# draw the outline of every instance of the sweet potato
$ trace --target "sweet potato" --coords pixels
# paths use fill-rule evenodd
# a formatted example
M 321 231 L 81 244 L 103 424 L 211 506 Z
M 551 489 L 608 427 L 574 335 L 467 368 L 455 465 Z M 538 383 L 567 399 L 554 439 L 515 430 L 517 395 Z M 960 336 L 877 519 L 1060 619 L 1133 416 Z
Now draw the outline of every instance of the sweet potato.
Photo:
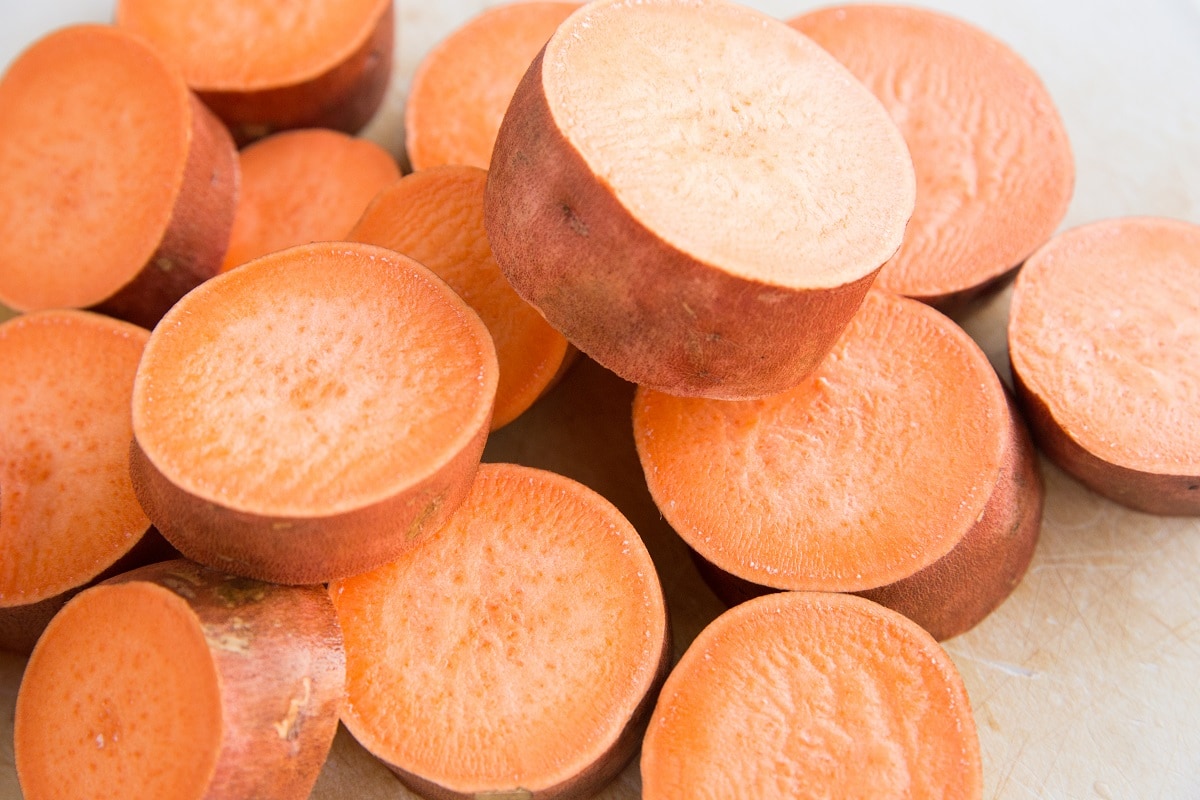
M 211 279 L 175 305 L 150 337 L 134 381 L 131 468 L 135 491 L 152 522 L 187 557 L 236 574 L 283 583 L 314 584 L 368 570 L 390 561 L 440 526 L 467 493 L 489 429 L 498 371 L 492 339 L 476 314 L 436 276 L 414 261 L 384 248 L 358 243 L 334 242 L 299 246 L 265 256 Z
M 1054 463 L 1098 493 L 1134 509 L 1161 515 L 1200 515 L 1200 307 L 1200 226 L 1180 220 L 1139 217 L 1101 220 L 1062 233 L 1032 255 L 1017 277 L 1010 308 L 1008 341 L 1014 383 L 1038 445 Z
M 635 3 L 602 0 L 587 5 L 561 25 L 525 75 L 504 118 L 491 162 L 485 206 L 487 230 L 497 262 L 513 286 L 580 350 L 628 380 L 672 394 L 741 399 L 783 391 L 803 380 L 836 341 L 885 261 L 896 251 L 913 208 L 915 184 L 910 157 L 901 134 L 877 99 L 820 47 L 788 26 L 749 9 L 725 2 L 669 0 Z
M 344 691 L 345 659 L 336 616 L 324 587 L 284 587 L 223 575 L 182 560 L 148 566 L 86 590 L 71 600 L 51 622 L 29 660 L 17 697 L 13 740 L 16 766 L 25 800 L 72 798 L 261 798 L 265 800 L 301 800 L 309 794 L 335 734 Z
M 0 79 L 0 302 L 20 311 L 67 307 L 95 309 L 149 328 L 182 295 L 217 272 L 230 237 L 239 180 L 236 152 L 227 130 L 188 89 L 181 75 L 138 38 L 111 26 L 81 25 L 55 31 L 28 47 Z

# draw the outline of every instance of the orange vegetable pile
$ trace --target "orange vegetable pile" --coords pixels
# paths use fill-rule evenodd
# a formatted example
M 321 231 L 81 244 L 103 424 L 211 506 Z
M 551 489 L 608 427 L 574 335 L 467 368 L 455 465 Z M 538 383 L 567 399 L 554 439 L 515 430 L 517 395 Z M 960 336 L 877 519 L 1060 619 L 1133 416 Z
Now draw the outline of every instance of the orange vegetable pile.
M 1035 551 L 1045 493 L 1033 445 L 1095 490 L 1151 513 L 1200 515 L 1200 311 L 1200 231 L 1182 221 L 1114 220 L 1053 237 L 1071 196 L 1075 168 L 1050 94 L 1019 56 L 984 32 L 937 13 L 880 6 L 828 10 L 783 21 L 723 0 L 516 4 L 478 16 L 431 52 L 416 73 L 407 108 L 409 176 L 393 153 L 356 135 L 382 104 L 392 71 L 396 11 L 389 0 L 316 3 L 304 19 L 264 2 L 119 0 L 113 24 L 70 27 L 36 42 L 0 77 L 0 300 L 20 313 L 0 328 L 0 647 L 30 655 L 15 707 L 15 766 L 25 797 L 308 797 L 330 752 L 338 722 L 414 792 L 429 798 L 567 798 L 599 793 L 638 756 L 646 798 L 983 796 L 982 760 L 965 686 L 939 642 L 977 626 L 1017 587 Z M 659 551 L 642 540 L 647 507 L 584 485 L 615 469 L 637 486 L 728 609 L 702 631 L 672 631 Z M 581 445 L 539 438 L 530 421 L 569 368 L 599 377 L 600 394 L 555 423 L 593 431 L 581 480 L 513 463 Z M 1015 400 L 975 342 L 942 310 L 994 291 L 1016 274 L 1010 333 Z M 950 71 L 964 77 L 953 91 L 933 79 Z

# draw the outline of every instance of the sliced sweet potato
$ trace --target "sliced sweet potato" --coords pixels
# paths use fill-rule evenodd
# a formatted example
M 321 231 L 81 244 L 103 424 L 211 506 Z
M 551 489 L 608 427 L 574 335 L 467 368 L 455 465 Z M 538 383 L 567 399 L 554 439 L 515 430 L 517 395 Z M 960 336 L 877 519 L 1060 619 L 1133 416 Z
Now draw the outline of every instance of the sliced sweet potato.
M 646 800 L 673 798 L 897 798 L 902 797 L 977 800 L 983 796 L 981 755 L 969 698 L 953 660 L 927 633 L 903 616 L 864 599 L 844 594 L 782 592 L 753 600 L 720 615 L 696 638 L 666 681 L 650 722 L 641 756 L 642 796 Z
M 504 118 L 491 163 L 485 207 L 488 235 L 498 263 L 513 286 L 580 350 L 628 380 L 674 394 L 740 399 L 782 391 L 802 381 L 832 346 L 858 306 L 880 267 L 898 248 L 916 193 L 911 161 L 901 134 L 877 99 L 825 51 L 783 23 L 733 3 L 660 0 L 633 4 L 606 0 L 589 4 L 561 25 L 525 75 Z
M 1010 308 L 1008 339 L 1014 384 L 1037 443 L 1052 461 L 1096 492 L 1134 509 L 1161 515 L 1200 515 L 1200 308 L 1200 226 L 1180 220 L 1138 217 L 1102 220 L 1062 233 L 1031 256 L 1017 277 Z
M 145 38 L 182 69 L 187 82 L 229 127 L 238 143 L 245 143 L 282 129 L 322 127 L 355 133 L 371 119 L 384 97 L 391 75 L 395 30 L 393 0 L 311 0 L 299 6 L 259 0 L 214 0 L 198 3 L 182 0 L 117 0 L 115 23 Z
M 298 246 L 254 260 L 207 282 L 175 305 L 149 339 L 134 382 L 132 472 L 135 491 L 151 520 L 184 555 L 224 571 L 282 583 L 315 583 L 366 571 L 393 559 L 442 524 L 468 491 L 489 427 L 497 377 L 496 357 L 490 336 L 476 314 L 435 275 L 411 259 L 384 248 L 358 243 L 333 242 Z
M 440 165 L 466 165 L 487 169 L 501 122 L 518 83 L 537 54 L 557 28 L 581 4 L 554 2 L 512 2 L 485 10 L 460 26 L 425 55 L 413 76 L 405 108 L 405 144 L 409 162 L 416 172 Z
M 636 531 L 614 506 L 580 483 L 545 471 L 508 464 L 485 464 L 480 468 L 470 495 L 442 531 L 388 566 L 329 585 L 347 645 L 347 706 L 342 720 L 360 743 L 390 766 L 405 783 L 429 798 L 557 798 L 590 796 L 612 779 L 635 754 L 658 687 L 669 664 L 670 646 L 665 603 L 654 566 Z
M 949 638 L 975 625 L 1010 594 L 1027 567 L 1038 535 L 1044 491 L 1029 442 L 989 361 L 967 334 L 942 314 L 913 300 L 873 290 L 841 340 L 815 374 L 793 390 L 760 400 L 737 402 L 675 397 L 640 388 L 634 404 L 635 437 L 650 491 L 666 519 L 703 560 L 715 591 L 731 603 L 771 589 L 864 592 L 893 601 L 938 638 Z
M 1065 127 L 1050 94 L 1033 68 L 1008 46 L 977 27 L 934 10 L 880 4 L 826 7 L 794 18 L 789 24 L 806 34 L 841 61 L 880 98 L 902 130 L 912 156 L 917 179 L 916 206 L 900 249 L 879 274 L 878 286 L 948 309 L 1001 286 L 1028 255 L 1052 235 L 1067 211 L 1074 184 L 1074 163 Z
M 345 658 L 336 616 L 324 587 L 283 587 L 220 574 L 182 559 L 142 568 L 81 592 L 52 620 L 29 660 L 17 697 L 13 743 L 17 772 L 26 800 L 70 798 L 169 798 L 252 797 L 267 800 L 302 800 L 310 793 L 336 732 L 344 692 Z
M 488 243 L 483 220 L 483 200 L 487 176 L 484 170 L 467 166 L 445 166 L 428 169 L 409 175 L 380 192 L 345 238 L 384 246 L 412 257 L 441 277 L 481 316 L 495 342 L 500 369 L 492 427 L 499 428 L 518 417 L 552 385 L 570 363 L 575 351 L 538 313 L 515 293 L 497 266 Z
M 231 231 L 239 179 L 236 152 L 227 130 L 188 89 L 181 75 L 138 38 L 112 26 L 83 25 L 57 30 L 27 48 L 0 79 L 0 303 L 21 311 L 66 307 L 95 309 L 150 328 L 179 297 L 218 271 Z

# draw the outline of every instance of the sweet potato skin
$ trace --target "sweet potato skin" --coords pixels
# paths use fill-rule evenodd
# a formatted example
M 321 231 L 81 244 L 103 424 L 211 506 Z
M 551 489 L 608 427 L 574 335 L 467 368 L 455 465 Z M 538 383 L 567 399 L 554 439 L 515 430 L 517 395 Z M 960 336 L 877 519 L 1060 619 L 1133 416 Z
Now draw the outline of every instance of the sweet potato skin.
M 498 263 L 512 285 L 580 350 L 627 380 L 676 395 L 739 399 L 768 395 L 798 384 L 828 352 L 862 301 L 879 270 L 839 287 L 807 291 L 787 289 L 734 277 L 675 248 L 642 225 L 591 172 L 583 158 L 555 125 L 541 79 L 544 48 L 519 84 L 500 131 L 491 162 L 485 200 L 485 225 Z
M 354 53 L 331 69 L 304 82 L 248 92 L 197 89 L 202 100 L 225 122 L 238 145 L 243 145 L 280 130 L 300 128 L 328 128 L 355 134 L 369 122 L 383 101 L 392 72 L 395 31 L 394 3 L 390 2 L 370 35 Z
M 336 730 L 344 693 L 345 659 L 340 629 L 332 603 L 322 586 L 284 587 L 223 574 L 184 560 L 174 560 L 144 567 L 111 579 L 108 583 L 144 581 L 163 586 L 186 600 L 201 623 L 220 678 L 224 729 L 222 747 L 206 797 L 253 797 L 265 800 L 298 800 L 309 795 L 331 746 Z
M 240 184 L 240 169 L 236 149 L 227 129 L 195 95 L 191 95 L 192 127 L 191 144 L 175 205 L 166 230 L 156 251 L 136 276 L 113 295 L 96 305 L 93 310 L 149 328 L 153 327 L 171 306 L 195 286 L 217 274 L 230 239 Z
M 135 440 L 131 443 L 130 466 L 135 494 L 164 537 L 185 556 L 208 566 L 250 578 L 282 584 L 299 585 L 320 583 L 365 572 L 392 560 L 427 535 L 437 530 L 466 496 L 479 463 L 490 424 L 490 414 L 469 442 L 443 467 L 401 495 L 351 511 L 331 516 L 289 519 L 259 515 L 219 506 L 177 487 L 156 468 Z
M 1034 442 L 1050 461 L 1091 490 L 1117 503 L 1138 511 L 1161 516 L 1200 516 L 1200 475 L 1183 475 L 1140 471 L 1104 461 L 1080 445 L 1067 429 L 1059 424 L 1044 401 L 1029 389 L 1017 370 L 1012 369 L 1013 379 L 1018 404 L 1031 429 Z
M 1005 447 L 999 478 L 979 519 L 966 536 L 945 556 L 909 577 L 880 588 L 858 592 L 862 596 L 901 613 L 918 623 L 940 641 L 959 635 L 978 624 L 1010 595 L 1024 575 L 1032 558 L 1040 533 L 1045 491 L 1037 456 L 1027 428 L 1019 416 L 1013 399 L 1008 396 L 1010 435 Z

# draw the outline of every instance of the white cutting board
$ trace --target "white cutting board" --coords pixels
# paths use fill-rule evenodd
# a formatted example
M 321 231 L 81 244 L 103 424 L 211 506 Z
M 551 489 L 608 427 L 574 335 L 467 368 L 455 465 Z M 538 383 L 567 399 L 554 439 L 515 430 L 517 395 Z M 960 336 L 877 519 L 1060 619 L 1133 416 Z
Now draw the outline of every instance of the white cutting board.
M 1196 800 L 1200 794 L 1200 520 L 1160 518 L 1128 511 L 1095 496 L 1049 465 L 1044 465 L 1048 493 L 1042 538 L 1028 575 L 1008 602 L 976 629 L 945 644 L 965 677 L 976 715 L 985 761 L 986 798 L 1063 798 Z M 1066 120 L 1077 162 L 1076 192 L 1065 226 L 1116 215 L 1155 214 L 1200 222 L 1200 4 L 1195 0 L 1156 0 L 1152 3 L 1010 0 L 941 0 L 925 3 L 973 22 L 1010 44 L 1040 72 Z M 637 479 L 624 417 L 629 387 L 586 360 L 531 415 L 492 438 L 488 458 L 521 460 L 569 473 L 609 495 L 637 524 L 660 562 L 681 649 L 720 608 L 684 558 L 681 543 L 662 525 Z M 402 111 L 409 78 L 423 54 L 457 25 L 492 3 L 399 0 L 397 72 L 385 106 L 366 133 L 398 155 L 402 147 Z M 71 21 L 107 21 L 112 4 L 95 0 L 58 0 L 37 4 L 0 0 L 0 66 L 40 33 Z M 314 798 L 408 798 L 412 796 L 342 730 Z M 11 761 L 11 714 L 22 663 L 0 655 L 0 800 L 20 798 Z M 1005 374 L 1006 294 L 961 321 Z M 601 796 L 610 800 L 638 798 L 636 762 Z M 749 2 L 783 19 L 798 15 L 815 2 Z

